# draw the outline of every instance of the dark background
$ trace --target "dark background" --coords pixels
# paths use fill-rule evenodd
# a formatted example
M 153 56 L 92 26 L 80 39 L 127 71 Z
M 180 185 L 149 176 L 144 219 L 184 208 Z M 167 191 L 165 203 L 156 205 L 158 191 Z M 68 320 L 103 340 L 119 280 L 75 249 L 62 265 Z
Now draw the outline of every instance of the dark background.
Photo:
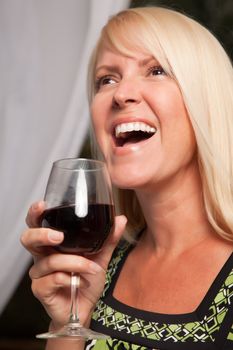
M 35 334 L 43 332 L 48 328 L 49 320 L 41 305 L 32 295 L 30 287 L 31 282 L 28 276 L 28 271 L 26 271 L 24 276 L 11 299 L 0 317 L 0 350 L 28 350 L 26 349 L 40 350 L 44 349 L 44 341 L 35 340 Z M 189 15 L 210 29 L 220 41 L 232 59 L 233 56 L 232 44 L 233 42 L 233 31 L 232 27 L 233 19 L 233 4 L 232 0 L 171 0 L 158 0 L 156 1 L 136 0 L 131 1 L 131 7 L 135 7 L 151 5 L 158 5 L 173 8 Z M 84 147 L 81 156 L 86 157 L 90 156 L 88 139 Z M 221 73 L 221 67 L 216 67 L 216 74 L 218 69 Z
M 151 6 L 156 5 L 160 6 L 173 8 L 182 12 L 188 15 L 197 20 L 211 31 L 218 39 L 222 44 L 230 56 L 233 57 L 233 51 L 232 47 L 233 41 L 233 30 L 232 26 L 233 22 L 233 0 L 166 0 L 132 0 L 131 3 L 131 7 Z

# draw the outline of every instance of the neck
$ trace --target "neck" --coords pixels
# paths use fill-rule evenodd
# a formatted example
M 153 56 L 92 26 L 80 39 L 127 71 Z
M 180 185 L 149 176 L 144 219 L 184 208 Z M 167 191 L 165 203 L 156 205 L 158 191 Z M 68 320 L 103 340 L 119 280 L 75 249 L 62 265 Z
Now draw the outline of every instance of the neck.
M 174 177 L 170 183 L 162 184 L 156 186 L 156 190 L 145 191 L 141 190 L 136 191 L 137 196 L 143 212 L 147 225 L 147 229 L 143 239 L 145 243 L 150 245 L 158 254 L 168 253 L 173 254 L 178 254 L 198 244 L 204 240 L 213 236 L 213 230 L 208 221 L 205 210 L 204 205 L 201 182 L 199 174 L 197 170 L 190 172 L 187 177 L 185 172 Z

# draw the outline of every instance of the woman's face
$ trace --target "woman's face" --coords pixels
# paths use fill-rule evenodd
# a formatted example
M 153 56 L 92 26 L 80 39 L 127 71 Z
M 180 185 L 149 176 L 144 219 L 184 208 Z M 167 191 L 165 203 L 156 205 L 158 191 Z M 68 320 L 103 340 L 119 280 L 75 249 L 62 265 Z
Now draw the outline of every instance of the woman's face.
M 180 91 L 175 81 L 165 73 L 156 59 L 149 55 L 136 51 L 129 57 L 123 55 L 107 46 L 103 46 L 99 53 L 96 68 L 96 90 L 91 107 L 92 119 L 97 141 L 104 156 L 113 182 L 117 187 L 135 189 L 158 184 L 170 180 L 181 171 L 188 169 L 194 157 L 196 146 L 194 135 Z

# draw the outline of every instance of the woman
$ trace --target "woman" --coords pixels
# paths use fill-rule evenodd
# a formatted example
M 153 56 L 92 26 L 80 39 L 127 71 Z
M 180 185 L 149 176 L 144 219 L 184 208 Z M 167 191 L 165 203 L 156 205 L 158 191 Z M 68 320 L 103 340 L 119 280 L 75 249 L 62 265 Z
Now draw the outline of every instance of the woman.
M 180 349 L 233 349 L 233 260 L 232 177 L 233 173 L 232 152 L 233 126 L 231 120 L 233 113 L 232 67 L 229 59 L 216 39 L 203 27 L 191 19 L 175 11 L 161 8 L 136 8 L 125 11 L 111 18 L 104 28 L 92 58 L 90 68 L 90 80 L 92 88 L 90 99 L 93 128 L 98 146 L 105 160 L 113 182 L 117 190 L 117 202 L 123 215 L 116 217 L 115 230 L 100 254 L 90 260 L 84 257 L 45 252 L 43 246 L 52 246 L 62 241 L 62 233 L 37 227 L 38 216 L 43 212 L 43 203 L 39 202 L 29 210 L 27 221 L 30 229 L 22 235 L 22 242 L 34 257 L 35 262 L 30 271 L 33 292 L 42 303 L 51 318 L 51 328 L 56 329 L 66 322 L 69 304 L 68 288 L 70 281 L 69 273 L 73 271 L 81 275 L 79 299 L 80 317 L 83 324 L 111 336 L 107 341 L 91 341 L 86 344 L 56 340 L 47 342 L 47 350 L 71 349 Z M 127 216 L 128 222 L 128 240 L 117 244 L 124 230 Z

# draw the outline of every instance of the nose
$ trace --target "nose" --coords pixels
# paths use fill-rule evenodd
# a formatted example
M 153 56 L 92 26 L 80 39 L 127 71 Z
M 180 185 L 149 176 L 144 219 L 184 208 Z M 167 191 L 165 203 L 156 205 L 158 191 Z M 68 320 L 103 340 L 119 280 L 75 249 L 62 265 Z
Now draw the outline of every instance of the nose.
M 140 91 L 138 85 L 136 81 L 130 80 L 123 80 L 123 79 L 117 84 L 119 85 L 115 88 L 113 97 L 112 102 L 112 107 L 115 109 L 119 109 L 124 108 L 132 104 L 137 104 L 141 102 L 141 96 Z

